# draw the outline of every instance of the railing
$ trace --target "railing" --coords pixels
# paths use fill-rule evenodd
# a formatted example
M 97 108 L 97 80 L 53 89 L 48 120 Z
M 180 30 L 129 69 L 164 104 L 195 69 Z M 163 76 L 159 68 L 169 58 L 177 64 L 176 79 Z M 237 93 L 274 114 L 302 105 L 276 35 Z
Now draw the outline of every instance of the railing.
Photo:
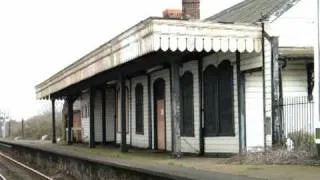
M 302 132 L 310 134 L 312 137 L 314 134 L 314 119 L 313 115 L 314 109 L 314 102 L 309 100 L 310 99 L 306 96 L 300 96 L 296 97 L 285 97 L 283 98 L 283 102 L 281 106 L 282 108 L 282 116 L 283 128 L 284 136 L 287 137 L 291 133 L 298 132 Z

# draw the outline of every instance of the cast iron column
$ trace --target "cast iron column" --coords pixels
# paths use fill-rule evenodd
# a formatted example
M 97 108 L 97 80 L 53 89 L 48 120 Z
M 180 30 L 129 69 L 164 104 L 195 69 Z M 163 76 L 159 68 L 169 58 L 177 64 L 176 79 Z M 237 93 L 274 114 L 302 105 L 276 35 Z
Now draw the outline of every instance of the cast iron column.
M 103 135 L 102 140 L 103 144 L 106 144 L 106 92 L 105 88 L 102 88 L 101 90 L 101 94 L 102 102 L 101 100 L 102 106 L 102 137 Z
M 71 97 L 69 97 L 67 101 L 68 101 L 68 114 L 67 127 L 68 131 L 67 138 L 67 144 L 70 145 L 72 144 L 72 131 L 73 115 L 73 102 Z
M 90 127 L 89 143 L 89 148 L 94 148 L 95 146 L 95 129 L 94 125 L 95 127 L 94 120 L 95 122 L 94 118 L 95 100 L 95 90 L 96 89 L 92 88 L 90 90 L 90 105 L 89 110 L 90 118 L 89 122 L 90 120 L 90 125 L 89 129 Z
M 171 107 L 172 113 L 173 128 L 172 133 L 174 142 L 173 145 L 173 157 L 177 158 L 181 158 L 181 146 L 180 127 L 181 114 L 180 111 L 180 75 L 179 70 L 180 68 L 179 63 L 175 61 L 171 63 L 171 90 L 172 96 L 171 94 L 172 99 L 172 103 Z
M 53 99 L 55 98 L 51 99 L 52 107 L 52 142 L 53 144 L 56 143 L 56 131 L 55 120 L 56 122 L 55 117 L 55 99 Z
M 123 73 L 120 78 L 120 96 L 121 114 L 120 113 L 121 121 L 121 138 L 120 151 L 123 152 L 128 152 L 128 149 L 126 143 L 126 98 L 125 83 L 125 79 Z

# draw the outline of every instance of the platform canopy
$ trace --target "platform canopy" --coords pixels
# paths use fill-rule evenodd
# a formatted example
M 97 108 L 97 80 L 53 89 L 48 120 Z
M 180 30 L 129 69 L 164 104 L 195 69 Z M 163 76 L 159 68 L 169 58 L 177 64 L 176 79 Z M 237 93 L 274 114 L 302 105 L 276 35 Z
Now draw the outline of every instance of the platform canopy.
M 132 27 L 96 49 L 43 82 L 36 86 L 36 95 L 37 99 L 50 98 L 50 95 L 60 90 L 84 80 L 104 71 L 106 71 L 137 58 L 153 52 L 161 51 L 165 52 L 169 51 L 180 52 L 233 52 L 237 51 L 242 52 L 260 52 L 262 48 L 261 38 L 262 34 L 260 26 L 241 24 L 224 24 L 196 21 L 176 20 L 172 20 L 157 18 L 148 18 Z

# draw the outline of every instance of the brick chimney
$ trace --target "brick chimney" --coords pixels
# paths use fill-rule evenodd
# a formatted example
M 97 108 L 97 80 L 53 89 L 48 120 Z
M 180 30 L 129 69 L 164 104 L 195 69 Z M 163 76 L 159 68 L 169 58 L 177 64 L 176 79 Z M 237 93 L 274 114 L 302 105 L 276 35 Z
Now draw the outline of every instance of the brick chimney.
M 200 19 L 200 0 L 182 0 L 182 6 L 183 18 L 186 19 L 196 20 Z

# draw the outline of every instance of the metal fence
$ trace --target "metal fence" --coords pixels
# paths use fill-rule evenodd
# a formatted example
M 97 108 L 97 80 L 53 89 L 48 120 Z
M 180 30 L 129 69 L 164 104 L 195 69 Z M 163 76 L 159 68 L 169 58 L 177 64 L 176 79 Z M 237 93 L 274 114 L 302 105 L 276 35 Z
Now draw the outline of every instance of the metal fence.
M 310 99 L 306 96 L 301 96 L 297 97 L 283 97 L 282 110 L 283 129 L 285 137 L 288 137 L 288 134 L 291 133 L 298 132 L 302 132 L 307 133 L 313 136 L 314 134 L 314 118 L 313 114 L 314 110 L 314 102 L 309 100 Z

